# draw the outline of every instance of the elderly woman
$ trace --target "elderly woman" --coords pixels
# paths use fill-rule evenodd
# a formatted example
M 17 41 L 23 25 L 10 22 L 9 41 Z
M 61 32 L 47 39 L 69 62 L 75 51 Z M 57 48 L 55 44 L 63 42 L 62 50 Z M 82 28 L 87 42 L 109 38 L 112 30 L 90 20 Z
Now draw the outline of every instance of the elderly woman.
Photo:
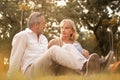
M 77 52 L 77 56 L 78 56 L 83 59 L 84 59 L 83 61 L 89 61 L 90 55 L 89 56 L 89 51 L 85 49 L 82 48 L 80 44 L 77 40 L 78 37 L 76 27 L 74 23 L 71 19 L 63 19 L 60 23 L 60 36 L 59 38 L 53 39 L 49 42 L 48 47 L 49 48 L 54 45 L 60 46 L 61 47 L 69 51 L 73 51 L 76 55 Z M 109 65 L 112 59 L 114 53 L 112 52 L 114 51 L 110 51 L 106 57 L 102 59 L 99 59 L 99 60 L 98 64 L 96 64 L 94 65 L 98 67 L 95 67 L 98 69 L 94 70 L 96 68 L 92 67 L 89 67 L 89 64 L 87 67 L 91 69 L 91 71 L 99 71 L 99 67 L 104 68 L 105 70 L 106 66 L 107 66 Z M 58 65 L 56 69 L 57 73 L 60 73 L 60 71 L 64 72 L 67 70 L 63 68 L 59 68 L 61 67 L 59 66 Z M 85 63 L 81 70 L 82 72 L 86 72 L 87 71 L 86 66 L 86 65 Z M 84 62 L 81 61 L 81 64 L 79 65 L 83 65 Z M 94 53 L 95 54 L 90 54 L 92 55 L 96 54 Z M 100 67 L 99 65 L 100 62 Z M 59 69 L 61 70 L 58 70 Z
M 78 37 L 76 27 L 74 23 L 71 19 L 63 19 L 60 24 L 60 37 L 55 39 L 53 39 L 49 42 L 48 47 L 49 48 L 53 46 L 54 45 L 60 46 L 61 47 L 71 52 L 74 52 L 77 57 L 78 55 L 81 59 L 81 64 L 78 65 L 84 65 L 82 64 L 86 61 L 87 63 L 89 56 L 89 52 L 85 49 L 83 49 L 78 41 L 76 41 Z M 63 67 L 59 65 L 56 66 L 56 71 L 55 72 L 59 74 L 59 73 L 62 74 L 60 73 L 65 74 L 67 72 L 74 72 L 70 70 Z M 96 63 L 97 69 L 95 70 L 99 71 L 99 61 L 97 65 Z M 86 69 L 83 67 L 81 70 L 81 71 L 86 72 Z
M 60 31 L 60 37 L 56 39 L 52 39 L 49 43 L 48 48 L 49 48 L 54 45 L 57 45 L 61 47 L 66 44 L 72 44 L 79 52 L 80 55 L 81 53 L 84 57 L 88 58 L 89 56 L 89 52 L 85 49 L 83 49 L 78 41 L 75 40 L 78 38 L 78 37 L 76 28 L 74 22 L 70 19 L 63 19 L 60 24 L 60 29 L 61 33 Z

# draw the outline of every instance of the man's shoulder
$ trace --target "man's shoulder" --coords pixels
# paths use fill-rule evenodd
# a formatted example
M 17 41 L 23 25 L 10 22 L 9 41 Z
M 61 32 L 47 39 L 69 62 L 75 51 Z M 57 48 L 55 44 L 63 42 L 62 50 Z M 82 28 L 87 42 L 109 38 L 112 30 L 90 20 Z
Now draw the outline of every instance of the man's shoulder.
M 42 37 L 46 38 L 46 36 L 42 34 L 39 36 Z
M 17 33 L 16 33 L 14 37 L 17 37 L 24 36 L 28 33 L 24 30 L 22 31 L 21 31 Z
M 48 40 L 46 36 L 42 34 L 40 35 L 40 39 L 43 39 L 47 41 L 48 43 Z

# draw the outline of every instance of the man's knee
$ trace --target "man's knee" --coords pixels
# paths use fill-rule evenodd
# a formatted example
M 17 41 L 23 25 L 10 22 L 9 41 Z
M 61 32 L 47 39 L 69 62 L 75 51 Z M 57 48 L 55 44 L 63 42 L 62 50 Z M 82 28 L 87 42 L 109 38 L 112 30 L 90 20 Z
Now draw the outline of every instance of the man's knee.
M 59 46 L 55 45 L 51 47 L 50 46 L 49 50 L 53 51 L 60 48 Z

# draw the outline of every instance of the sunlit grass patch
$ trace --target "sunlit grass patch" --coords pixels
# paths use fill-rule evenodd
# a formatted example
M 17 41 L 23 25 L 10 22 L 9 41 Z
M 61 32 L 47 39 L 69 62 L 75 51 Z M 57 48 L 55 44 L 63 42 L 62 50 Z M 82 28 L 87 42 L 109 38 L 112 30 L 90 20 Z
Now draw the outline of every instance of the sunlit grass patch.
M 111 74 L 107 73 L 109 74 L 98 74 L 86 76 L 82 75 L 68 75 L 56 76 L 52 76 L 40 77 L 34 80 L 120 80 L 120 74 Z
M 52 75 L 51 77 L 51 75 L 41 76 L 41 75 L 36 78 L 32 79 L 33 80 L 120 80 L 120 72 L 118 73 L 112 73 L 106 72 L 108 73 L 101 72 L 103 73 L 98 74 L 85 76 L 83 75 L 69 74 L 56 76 Z M 6 63 L 6 58 L 10 57 L 8 56 L 10 55 L 6 53 L 10 53 L 10 50 L 6 48 L 2 48 L 0 47 L 1 50 L 0 55 L 0 80 L 7 80 L 7 76 L 6 76 L 8 68 L 8 64 L 4 63 L 4 60 Z M 11 76 L 11 80 L 28 80 L 20 73 L 15 73 Z
M 102 74 L 98 74 L 86 76 L 82 75 L 69 75 L 55 76 L 48 76 L 40 77 L 34 80 L 120 80 L 120 74 L 116 73 L 104 73 Z
M 0 72 L 0 80 L 7 80 L 6 77 L 6 72 L 2 71 L 4 72 Z
M 61 75 L 57 76 L 53 75 L 49 75 L 41 76 L 41 75 L 36 78 L 31 79 L 34 80 L 120 80 L 120 73 L 99 73 L 101 74 L 87 75 L 88 76 L 83 75 L 71 74 Z M 13 74 L 10 78 L 10 80 L 28 80 L 20 73 L 17 73 Z M 7 80 L 6 76 L 6 72 L 2 72 L 4 73 L 0 73 L 0 80 Z

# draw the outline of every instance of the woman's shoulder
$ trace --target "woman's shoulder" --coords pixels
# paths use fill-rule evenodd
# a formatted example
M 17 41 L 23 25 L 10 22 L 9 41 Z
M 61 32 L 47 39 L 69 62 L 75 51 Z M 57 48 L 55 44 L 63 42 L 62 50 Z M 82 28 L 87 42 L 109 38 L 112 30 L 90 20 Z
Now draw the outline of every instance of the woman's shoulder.
M 74 43 L 81 44 L 77 41 L 74 41 Z
M 52 39 L 49 41 L 48 48 L 49 48 L 54 45 L 58 45 L 58 47 L 60 43 L 60 39 L 58 38 L 54 39 Z
M 56 39 L 52 39 L 48 42 L 55 42 L 59 41 L 59 38 L 54 38 Z

